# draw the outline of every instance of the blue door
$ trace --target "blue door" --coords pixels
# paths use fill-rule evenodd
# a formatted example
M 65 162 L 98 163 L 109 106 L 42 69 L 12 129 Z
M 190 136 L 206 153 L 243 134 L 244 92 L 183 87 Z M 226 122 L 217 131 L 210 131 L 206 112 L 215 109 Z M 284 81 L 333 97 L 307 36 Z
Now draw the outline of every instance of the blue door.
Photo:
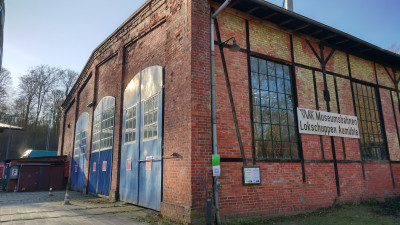
M 74 149 L 72 165 L 71 178 L 71 190 L 82 191 L 83 189 L 85 178 L 86 159 L 87 139 L 88 124 L 89 118 L 89 113 L 83 113 L 78 119 L 76 123 L 75 134 Z
M 124 93 L 124 99 L 123 132 L 121 154 L 120 191 L 120 200 L 156 210 L 160 211 L 161 195 L 162 153 L 162 100 L 163 68 L 158 66 L 154 66 L 145 69 L 136 75 L 127 86 Z
M 111 180 L 112 157 L 113 145 L 114 124 L 115 102 L 115 97 L 104 97 L 97 106 L 94 113 L 92 145 L 90 162 L 89 183 L 89 192 L 100 195 L 108 196 L 110 188 Z

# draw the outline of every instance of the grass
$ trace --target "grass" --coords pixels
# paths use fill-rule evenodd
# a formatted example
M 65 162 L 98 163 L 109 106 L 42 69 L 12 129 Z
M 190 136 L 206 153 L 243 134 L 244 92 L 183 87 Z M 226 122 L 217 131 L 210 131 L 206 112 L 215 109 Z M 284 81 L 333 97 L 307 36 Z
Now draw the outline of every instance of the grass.
M 290 216 L 269 218 L 247 218 L 225 221 L 225 224 L 234 225 L 251 225 L 255 224 L 260 225 L 319 225 L 340 225 L 344 224 L 359 225 L 400 225 L 400 197 L 387 199 L 383 202 L 379 202 L 375 200 L 366 201 L 360 204 L 340 204 L 333 207 L 320 209 L 310 213 L 299 214 L 294 216 Z

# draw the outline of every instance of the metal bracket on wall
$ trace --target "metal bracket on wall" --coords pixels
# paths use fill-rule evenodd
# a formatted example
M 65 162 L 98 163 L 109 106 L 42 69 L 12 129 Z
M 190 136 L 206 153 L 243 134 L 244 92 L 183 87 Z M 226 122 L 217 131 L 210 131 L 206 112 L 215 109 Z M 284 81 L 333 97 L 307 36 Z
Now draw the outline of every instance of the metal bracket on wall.
M 174 159 L 176 158 L 183 159 L 183 156 L 178 153 L 174 153 L 169 156 L 155 157 L 150 156 L 152 157 L 152 161 L 159 161 L 163 159 Z M 146 160 L 138 160 L 138 162 L 146 162 Z

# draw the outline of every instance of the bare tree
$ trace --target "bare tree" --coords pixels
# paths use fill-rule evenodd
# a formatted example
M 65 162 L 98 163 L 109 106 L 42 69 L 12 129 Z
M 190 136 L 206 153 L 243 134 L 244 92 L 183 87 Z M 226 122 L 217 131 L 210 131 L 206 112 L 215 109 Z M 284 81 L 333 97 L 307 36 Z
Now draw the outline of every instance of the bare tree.
M 389 49 L 388 50 L 398 54 L 400 54 L 400 45 L 397 44 L 397 42 L 395 42 L 387 48 Z
M 73 86 L 79 74 L 76 72 L 69 69 L 63 69 L 65 70 L 61 70 L 60 77 L 61 83 L 63 86 L 64 94 L 64 98 L 66 98 Z
M 23 116 L 23 125 L 25 126 L 27 125 L 29 121 L 29 117 L 31 113 L 32 109 L 34 105 L 34 101 L 36 90 L 35 82 L 34 81 L 33 77 L 30 74 L 20 77 L 20 79 L 19 87 L 20 91 L 19 98 L 17 99 L 16 104 L 18 108 L 22 113 L 21 116 Z
M 59 73 L 59 69 L 54 67 L 51 67 L 47 65 L 42 65 L 34 68 L 29 71 L 30 76 L 33 78 L 33 81 L 36 89 L 35 94 L 36 109 L 35 124 L 37 124 L 39 120 L 39 116 L 41 115 L 44 104 L 52 90 L 54 90 L 57 81 L 57 77 Z
M 0 75 L 0 103 L 4 103 L 6 98 L 7 98 L 8 88 L 10 87 L 11 81 L 11 75 L 10 71 L 9 71 L 5 68 L 1 68 Z

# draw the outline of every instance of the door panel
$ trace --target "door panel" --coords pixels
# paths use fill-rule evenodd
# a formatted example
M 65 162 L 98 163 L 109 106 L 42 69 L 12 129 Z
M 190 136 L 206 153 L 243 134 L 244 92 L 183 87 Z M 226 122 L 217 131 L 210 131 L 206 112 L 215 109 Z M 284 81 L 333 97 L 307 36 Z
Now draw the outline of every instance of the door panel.
M 120 200 L 138 205 L 138 189 L 139 167 L 138 169 L 139 161 L 139 145 L 140 129 L 138 121 L 140 121 L 140 104 L 138 104 L 140 101 L 140 72 L 130 82 L 124 92 L 124 105 L 123 126 L 123 130 L 121 150 L 120 184 Z M 136 116 L 134 126 L 132 125 L 127 127 L 128 121 L 133 119 L 133 112 Z M 133 137 L 129 136 L 134 134 L 134 138 Z
M 86 154 L 87 136 L 89 117 L 89 113 L 82 113 L 78 119 L 76 123 L 75 135 L 74 148 L 74 154 L 72 163 L 71 174 L 71 190 L 82 191 L 84 186 L 85 174 Z
M 103 98 L 99 103 L 96 108 L 94 114 L 92 145 L 91 160 L 90 158 L 91 167 L 89 179 L 89 192 L 91 193 L 108 196 L 110 188 L 111 180 L 111 174 L 113 150 L 114 126 L 115 104 L 115 98 L 109 96 Z M 97 167 L 93 172 L 93 166 Z
M 126 89 L 124 94 L 123 141 L 121 156 L 120 199 L 125 201 L 156 210 L 160 210 L 161 197 L 162 151 L 162 90 L 163 68 L 158 66 L 153 66 L 142 71 L 136 75 Z M 127 129 L 128 111 L 131 107 L 136 107 L 136 138 L 134 142 L 128 142 L 124 139 L 129 138 L 129 129 Z M 126 162 L 131 159 L 132 170 L 126 168 Z

